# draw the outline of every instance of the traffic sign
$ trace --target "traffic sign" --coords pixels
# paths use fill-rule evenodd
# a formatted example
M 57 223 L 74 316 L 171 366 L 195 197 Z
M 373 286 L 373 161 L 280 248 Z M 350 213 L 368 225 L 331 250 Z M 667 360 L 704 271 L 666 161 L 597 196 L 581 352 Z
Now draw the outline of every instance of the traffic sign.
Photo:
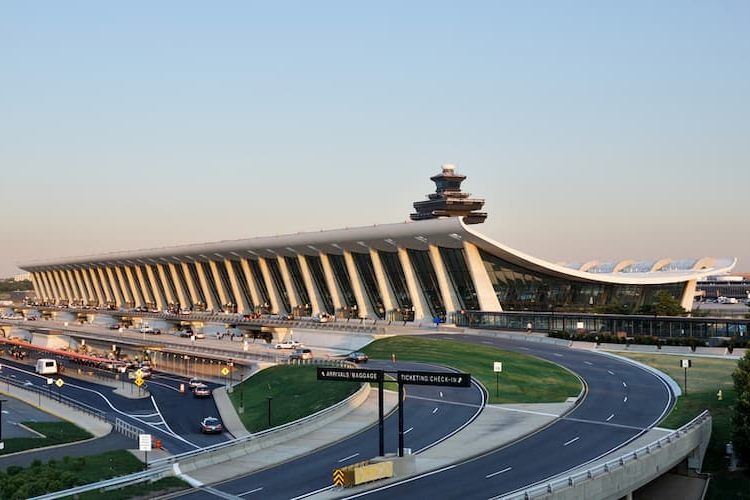
M 471 375 L 466 373 L 442 372 L 399 371 L 397 374 L 397 381 L 402 384 L 443 386 L 462 387 L 470 387 L 471 383 Z
M 135 371 L 136 378 L 142 378 L 143 374 L 142 370 L 140 369 L 139 369 Z
M 150 434 L 139 434 L 139 451 L 147 452 L 152 450 L 152 438 Z
M 0 451 L 4 449 L 4 442 L 0 442 Z
M 59 386 L 58 387 L 58 388 L 62 388 L 64 384 L 64 383 L 63 379 L 59 378 L 55 381 L 55 385 Z
M 345 483 L 344 472 L 342 469 L 334 469 L 332 474 L 333 478 L 333 484 L 336 486 L 344 486 Z
M 683 368 L 690 368 L 692 364 L 692 363 L 691 359 L 681 359 L 680 363 L 680 367 Z
M 223 367 L 221 370 L 221 374 L 225 376 L 227 376 L 228 375 L 230 371 L 227 367 Z
M 494 370 L 494 372 L 502 372 L 502 362 L 494 362 L 493 368 Z
M 141 378 L 139 377 L 135 379 L 134 383 L 139 387 L 140 387 L 144 384 L 144 380 Z
M 54 379 L 52 378 L 47 378 L 47 385 L 52 385 L 54 383 Z
M 344 368 L 319 367 L 317 370 L 317 380 L 338 381 L 361 382 L 381 382 L 383 379 L 383 370 L 358 369 Z

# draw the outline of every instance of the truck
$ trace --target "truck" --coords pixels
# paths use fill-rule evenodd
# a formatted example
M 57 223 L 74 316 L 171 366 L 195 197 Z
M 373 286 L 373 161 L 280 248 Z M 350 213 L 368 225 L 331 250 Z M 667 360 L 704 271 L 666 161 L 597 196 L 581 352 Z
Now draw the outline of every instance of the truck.
M 41 375 L 54 374 L 58 374 L 58 368 L 57 361 L 53 359 L 43 359 L 45 358 L 37 360 L 35 368 L 36 373 Z

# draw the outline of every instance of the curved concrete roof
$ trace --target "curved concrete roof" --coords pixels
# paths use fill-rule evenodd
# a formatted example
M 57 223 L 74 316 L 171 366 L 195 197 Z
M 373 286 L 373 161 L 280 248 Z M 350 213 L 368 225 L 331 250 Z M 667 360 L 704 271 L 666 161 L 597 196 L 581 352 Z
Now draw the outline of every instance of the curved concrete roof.
M 430 244 L 461 249 L 464 241 L 471 242 L 486 252 L 518 265 L 550 276 L 581 281 L 632 284 L 676 283 L 730 271 L 736 263 L 736 259 L 724 259 L 704 258 L 696 260 L 692 269 L 661 270 L 653 271 L 655 261 L 650 264 L 647 272 L 633 272 L 634 261 L 622 261 L 613 267 L 615 272 L 588 272 L 583 269 L 575 269 L 536 258 L 501 244 L 475 230 L 476 225 L 466 225 L 459 217 L 447 218 L 331 230 L 177 246 L 30 262 L 18 266 L 27 271 L 87 265 L 122 264 L 146 264 L 200 260 L 307 255 L 316 255 L 320 252 L 340 254 L 345 250 L 362 253 L 371 248 L 393 252 L 397 246 L 425 251 Z M 580 268 L 596 268 L 595 261 L 589 261 Z M 629 267 L 631 272 L 621 272 Z

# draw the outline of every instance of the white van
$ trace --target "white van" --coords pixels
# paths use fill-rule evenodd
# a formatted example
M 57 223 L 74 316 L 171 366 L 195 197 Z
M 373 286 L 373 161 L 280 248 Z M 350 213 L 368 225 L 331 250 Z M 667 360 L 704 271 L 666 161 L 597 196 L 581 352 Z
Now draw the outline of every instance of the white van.
M 36 373 L 44 375 L 47 374 L 58 374 L 58 366 L 56 360 L 52 359 L 39 359 L 36 363 L 36 367 L 35 369 Z

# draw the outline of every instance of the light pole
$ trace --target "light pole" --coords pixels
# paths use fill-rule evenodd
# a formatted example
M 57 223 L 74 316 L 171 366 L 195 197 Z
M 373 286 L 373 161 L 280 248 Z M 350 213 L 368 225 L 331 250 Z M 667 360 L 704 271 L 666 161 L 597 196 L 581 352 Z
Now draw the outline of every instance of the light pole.
M 271 426 L 271 422 L 272 418 L 271 417 L 271 407 L 272 397 L 268 396 L 267 398 L 268 410 L 268 427 L 270 430 Z
M 0 400 L 0 450 L 4 450 L 4 443 L 2 440 L 2 407 L 3 403 L 7 402 L 7 400 L 1 399 Z

